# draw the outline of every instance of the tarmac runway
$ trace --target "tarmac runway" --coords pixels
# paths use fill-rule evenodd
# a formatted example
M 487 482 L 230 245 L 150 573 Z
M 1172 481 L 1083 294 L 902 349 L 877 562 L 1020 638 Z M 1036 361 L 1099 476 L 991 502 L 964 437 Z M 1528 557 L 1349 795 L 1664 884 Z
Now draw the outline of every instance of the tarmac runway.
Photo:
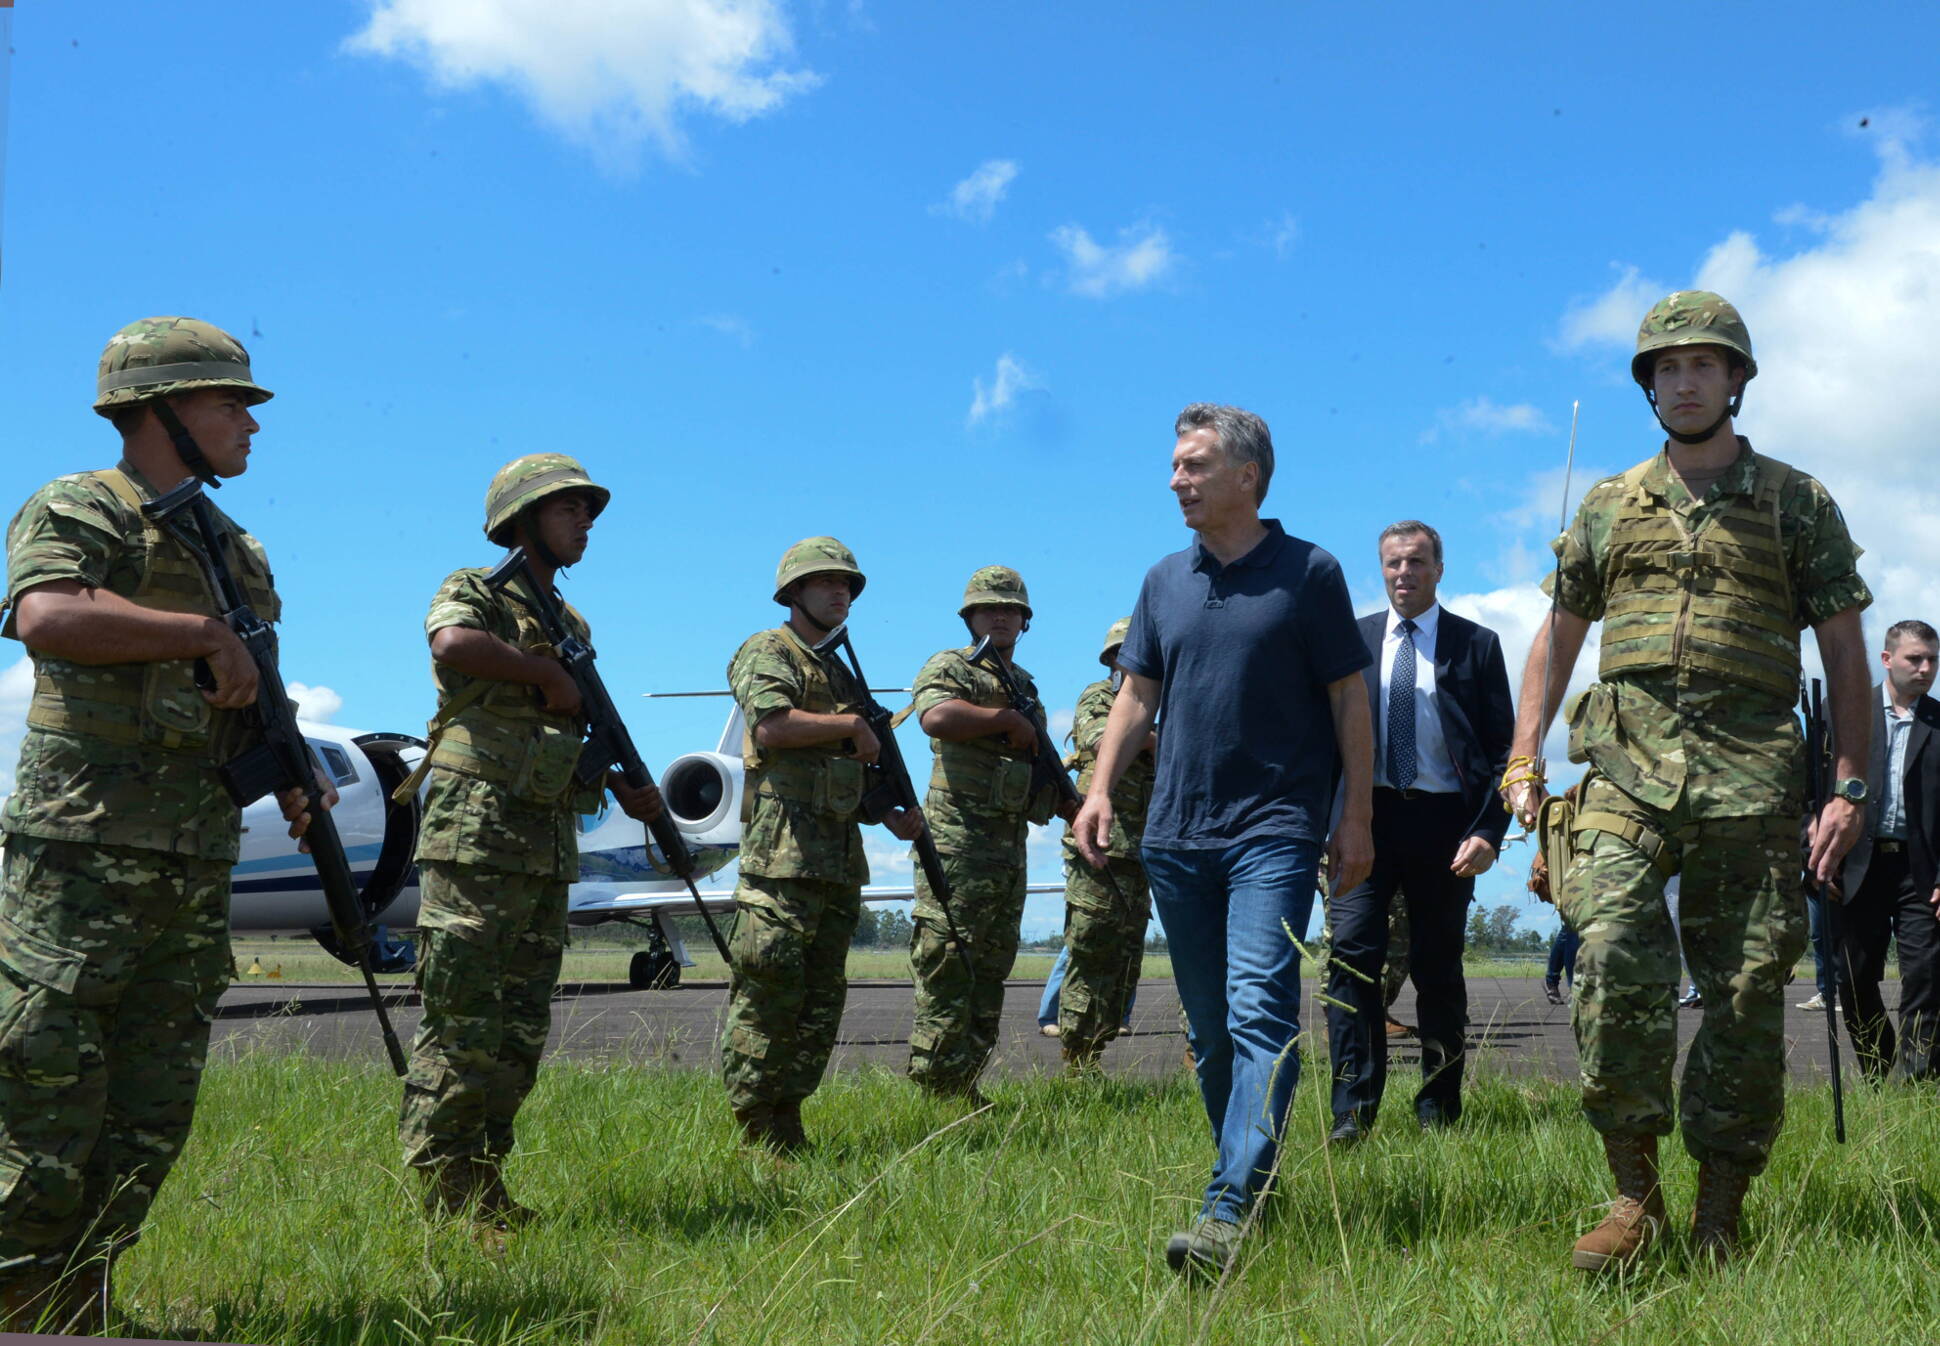
M 591 1061 L 717 1069 L 716 1043 L 726 1000 L 726 983 L 702 981 L 663 991 L 636 991 L 619 982 L 562 984 L 556 996 L 548 1053 Z M 213 1037 L 216 1060 L 254 1051 L 303 1052 L 324 1058 L 382 1057 L 375 1019 L 359 986 L 344 984 L 257 984 L 233 986 L 220 1003 Z M 1547 1004 L 1539 979 L 1476 978 L 1469 982 L 1471 1069 L 1575 1079 L 1577 1066 L 1568 1008 Z M 852 982 L 834 1068 L 873 1064 L 901 1071 L 907 1060 L 913 1001 L 908 981 Z M 1168 978 L 1142 984 L 1130 1034 L 1112 1043 L 1103 1056 L 1107 1073 L 1151 1077 L 1181 1069 L 1183 1043 L 1175 985 Z M 1008 983 L 1002 1034 L 991 1071 L 1009 1078 L 1061 1069 L 1058 1041 L 1040 1036 L 1035 1018 L 1042 980 Z M 1794 1009 L 1814 988 L 1803 978 L 1786 990 L 1786 1025 L 1788 1070 L 1799 1084 L 1821 1082 L 1826 1073 L 1825 1015 Z M 402 986 L 391 998 L 393 1021 L 407 1048 L 419 1018 L 416 996 Z M 1416 1065 L 1420 1057 L 1413 1038 L 1391 1038 L 1391 1064 Z M 1309 1032 L 1323 1029 L 1308 978 L 1301 1027 Z M 1687 1048 L 1702 1011 L 1679 1011 L 1680 1048 Z M 1413 1024 L 1413 987 L 1405 987 L 1393 1011 L 1402 1022 Z M 1842 1058 L 1849 1079 L 1856 1070 L 1848 1045 Z

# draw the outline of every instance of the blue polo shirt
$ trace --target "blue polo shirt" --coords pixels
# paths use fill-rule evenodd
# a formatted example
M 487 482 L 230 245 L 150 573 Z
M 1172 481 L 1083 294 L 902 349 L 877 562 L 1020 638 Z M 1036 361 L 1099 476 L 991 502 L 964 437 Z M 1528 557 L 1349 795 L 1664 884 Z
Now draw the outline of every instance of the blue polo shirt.
M 1157 776 L 1143 843 L 1157 848 L 1214 849 L 1268 837 L 1324 842 L 1339 754 L 1326 687 L 1371 663 L 1337 560 L 1314 544 L 1287 534 L 1277 520 L 1262 520 L 1269 533 L 1253 550 L 1224 567 L 1199 543 L 1164 558 L 1148 570 L 1117 663 L 1128 672 L 1160 682 Z

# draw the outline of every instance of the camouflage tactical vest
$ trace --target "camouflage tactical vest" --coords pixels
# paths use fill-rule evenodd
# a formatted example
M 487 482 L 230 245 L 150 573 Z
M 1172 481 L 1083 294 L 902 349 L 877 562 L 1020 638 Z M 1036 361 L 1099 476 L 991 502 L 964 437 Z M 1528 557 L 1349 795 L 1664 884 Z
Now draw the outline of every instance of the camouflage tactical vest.
M 600 781 L 581 788 L 574 776 L 583 743 L 583 728 L 579 717 L 545 710 L 539 690 L 530 684 L 497 680 L 472 680 L 434 662 L 433 671 L 438 686 L 440 710 L 428 727 L 433 746 L 427 760 L 430 766 L 487 781 L 519 798 L 539 803 L 564 803 L 577 812 L 594 812 L 604 785 Z M 510 643 L 526 653 L 552 657 L 556 654 L 534 613 L 514 595 L 501 592 L 501 598 L 517 629 Z M 575 608 L 563 604 L 564 619 L 577 638 L 589 640 L 589 628 Z
M 952 795 L 960 807 L 976 812 L 1028 817 L 1031 822 L 1046 823 L 1055 811 L 1056 796 L 1048 785 L 1032 791 L 1034 768 L 1031 759 L 1014 750 L 998 735 L 963 741 L 932 740 L 935 758 L 928 788 Z M 969 663 L 966 651 L 951 651 L 964 664 L 968 683 L 977 691 L 970 703 L 987 708 L 1002 708 L 1010 704 L 996 675 Z M 1026 677 L 1022 670 L 1013 668 L 1013 677 Z
M 840 741 L 790 748 L 766 748 L 758 743 L 752 725 L 744 731 L 744 761 L 746 780 L 742 809 L 743 825 L 752 821 L 755 798 L 768 797 L 799 803 L 846 822 L 857 818 L 865 783 L 865 768 Z M 847 669 L 818 658 L 789 630 L 783 629 L 773 649 L 791 663 L 802 691 L 801 702 L 793 708 L 815 714 L 854 714 L 862 705 Z
M 212 708 L 194 682 L 196 661 L 186 659 L 105 665 L 85 665 L 37 654 L 35 685 L 26 721 L 34 728 L 90 736 L 115 744 L 175 753 L 218 764 L 235 756 L 245 747 L 248 733 L 241 712 Z M 190 548 L 162 525 L 142 517 L 140 578 L 133 591 L 122 596 L 142 607 L 163 612 L 218 616 L 219 606 Z M 267 559 L 256 541 L 216 510 L 230 566 L 256 613 L 268 621 L 281 614 Z M 138 515 L 144 500 L 136 483 L 118 468 L 85 473 Z
M 1778 500 L 1792 469 L 1783 463 L 1755 454 L 1755 480 L 1750 500 L 1735 495 L 1722 501 L 1718 513 L 1693 533 L 1684 517 L 1643 487 L 1648 461 L 1622 476 L 1627 492 L 1610 526 L 1604 562 L 1606 600 L 1599 677 L 1612 681 L 1637 672 L 1688 669 L 1760 689 L 1788 703 L 1797 697 L 1800 673 L 1799 626 L 1779 520 Z

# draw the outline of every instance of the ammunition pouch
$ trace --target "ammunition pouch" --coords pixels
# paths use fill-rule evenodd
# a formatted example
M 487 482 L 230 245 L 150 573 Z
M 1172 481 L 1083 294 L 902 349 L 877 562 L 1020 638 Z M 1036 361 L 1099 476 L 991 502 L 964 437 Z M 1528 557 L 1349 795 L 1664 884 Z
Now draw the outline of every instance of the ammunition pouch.
M 863 814 L 868 771 L 864 764 L 851 757 L 779 751 L 770 753 L 770 760 L 757 772 L 750 772 L 748 787 L 751 796 L 776 798 L 804 805 L 812 810 L 847 821 Z
M 966 744 L 947 743 L 935 755 L 929 788 L 952 795 L 960 805 L 973 811 L 1030 816 L 1036 821 L 1042 795 L 1044 820 L 1048 820 L 1055 806 L 1055 795 L 1049 785 L 1039 786 L 1034 764 L 1029 760 L 1008 756 Z

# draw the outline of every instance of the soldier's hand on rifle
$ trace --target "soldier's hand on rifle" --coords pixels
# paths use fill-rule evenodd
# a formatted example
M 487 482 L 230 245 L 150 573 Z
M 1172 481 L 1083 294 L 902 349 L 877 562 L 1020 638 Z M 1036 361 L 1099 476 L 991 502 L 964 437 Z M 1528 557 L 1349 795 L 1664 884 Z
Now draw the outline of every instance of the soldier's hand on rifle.
M 1032 753 L 1037 745 L 1037 734 L 1031 720 L 1020 712 L 1013 709 L 1006 712 L 1004 735 L 1005 741 L 1010 747 L 1022 753 Z
M 883 825 L 900 840 L 913 842 L 926 830 L 926 822 L 920 808 L 891 809 L 883 818 Z
M 552 660 L 546 660 L 549 667 L 542 679 L 538 684 L 546 710 L 567 715 L 579 713 L 582 705 L 582 697 L 577 685 L 564 666 Z
M 1061 799 L 1056 806 L 1055 811 L 1056 815 L 1069 823 L 1075 820 L 1080 810 L 1081 801 L 1073 799 Z
M 254 704 L 258 696 L 259 673 L 256 663 L 235 633 L 223 622 L 211 618 L 209 624 L 212 645 L 200 656 L 215 683 L 213 690 L 204 690 L 200 693 L 211 705 L 223 709 L 241 709 Z
M 875 764 L 879 759 L 881 751 L 881 742 L 870 726 L 866 718 L 856 714 L 853 727 L 848 736 L 853 745 L 852 757 L 866 765 Z
M 308 854 L 310 847 L 302 838 L 310 826 L 311 815 L 308 810 L 309 794 L 300 787 L 293 786 L 275 793 L 283 817 L 288 824 L 288 836 L 299 841 L 299 852 Z M 317 774 L 318 801 L 322 810 L 335 808 L 339 798 L 337 791 L 319 770 Z
M 1101 868 L 1108 862 L 1107 849 L 1113 817 L 1113 810 L 1106 792 L 1098 790 L 1087 796 L 1071 823 L 1072 835 L 1082 857 L 1094 868 Z
M 664 802 L 658 787 L 651 784 L 637 788 L 630 785 L 617 773 L 609 772 L 607 779 L 607 785 L 624 813 L 637 821 L 648 823 L 658 820 L 664 811 Z

